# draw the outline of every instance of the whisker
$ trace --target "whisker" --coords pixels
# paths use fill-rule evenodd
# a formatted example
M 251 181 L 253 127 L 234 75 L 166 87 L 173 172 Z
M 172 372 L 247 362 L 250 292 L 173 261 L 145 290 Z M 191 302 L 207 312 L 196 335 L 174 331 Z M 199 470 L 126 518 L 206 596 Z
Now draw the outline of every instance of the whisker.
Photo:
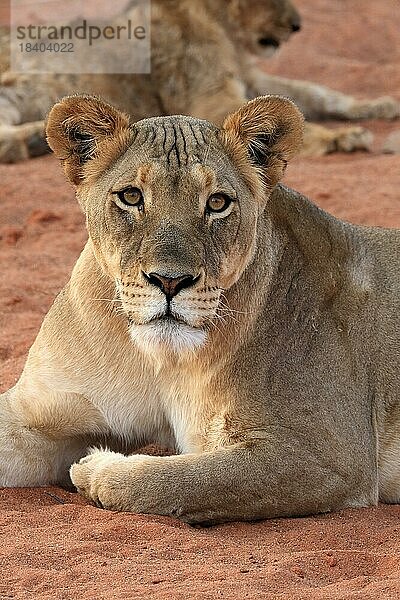
M 88 300 L 95 301 L 100 301 L 112 303 L 116 303 L 118 302 L 122 303 L 122 301 L 121 299 L 113 298 L 115 299 L 101 298 L 91 298 Z
M 231 308 L 227 303 L 226 304 L 227 300 L 223 293 L 222 295 L 221 293 L 220 306 L 221 306 L 226 310 L 230 312 L 239 314 L 250 315 L 255 314 L 255 312 L 253 311 L 242 311 L 235 309 Z M 226 302 L 225 302 L 221 299 L 224 298 Z
M 234 309 L 233 309 L 230 307 L 221 302 L 220 303 L 218 308 L 220 308 L 224 310 L 226 312 L 232 314 L 240 314 L 247 315 L 254 314 L 248 311 L 241 311 Z
M 231 314 L 230 313 L 224 314 L 220 314 L 216 313 L 216 316 L 223 320 L 223 321 L 225 324 L 228 317 L 234 322 L 239 325 L 240 325 L 240 321 Z
M 210 318 L 206 317 L 205 321 L 207 322 L 224 338 L 225 342 L 229 343 L 228 340 L 222 331 L 215 322 L 215 321 Z

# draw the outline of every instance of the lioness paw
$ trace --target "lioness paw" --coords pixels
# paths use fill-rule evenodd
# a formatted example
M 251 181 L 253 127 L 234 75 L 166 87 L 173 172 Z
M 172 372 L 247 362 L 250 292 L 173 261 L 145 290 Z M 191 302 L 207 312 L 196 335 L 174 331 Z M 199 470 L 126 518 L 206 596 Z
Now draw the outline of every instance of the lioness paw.
M 91 500 L 98 506 L 112 510 L 123 510 L 121 503 L 121 499 L 113 492 L 118 490 L 118 480 L 122 478 L 124 470 L 128 457 L 121 454 L 109 451 L 97 450 L 93 450 L 92 452 L 70 467 L 70 472 L 71 480 L 77 489 L 82 495 Z
M 400 116 L 400 103 L 392 97 L 386 96 L 375 99 L 357 102 L 352 109 L 354 114 L 352 116 L 359 119 L 385 119 L 389 120 L 397 118 Z
M 27 123 L 15 126 L 0 125 L 0 163 L 13 163 L 33 157 L 39 156 L 47 153 L 49 149 L 45 139 L 44 128 L 44 124 L 41 120 L 37 122 Z
M 334 151 L 345 152 L 351 152 L 363 150 L 370 152 L 373 140 L 373 135 L 368 129 L 358 126 L 339 128 L 333 131 L 332 143 Z

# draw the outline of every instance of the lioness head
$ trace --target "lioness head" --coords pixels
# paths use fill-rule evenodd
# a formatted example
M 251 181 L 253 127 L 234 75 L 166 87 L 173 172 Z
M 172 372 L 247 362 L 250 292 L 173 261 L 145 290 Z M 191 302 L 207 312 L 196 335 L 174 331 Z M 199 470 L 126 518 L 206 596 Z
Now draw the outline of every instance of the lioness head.
M 251 54 L 266 58 L 271 57 L 283 42 L 287 41 L 292 33 L 300 30 L 301 26 L 300 15 L 290 0 L 228 0 L 228 20 L 234 39 Z
M 94 97 L 76 96 L 65 98 L 54 106 L 48 118 L 47 131 L 49 145 L 61 160 L 68 178 L 75 184 L 79 201 L 86 214 L 88 230 L 96 258 L 105 274 L 113 280 L 134 341 L 143 349 L 151 350 L 161 347 L 175 352 L 197 348 L 206 341 L 208 331 L 217 317 L 223 291 L 234 285 L 252 260 L 256 242 L 258 221 L 272 189 L 282 176 L 288 159 L 300 146 L 303 119 L 296 107 L 288 100 L 277 97 L 259 97 L 228 116 L 220 129 L 206 121 L 184 116 L 152 117 L 129 126 L 128 118 L 111 106 Z

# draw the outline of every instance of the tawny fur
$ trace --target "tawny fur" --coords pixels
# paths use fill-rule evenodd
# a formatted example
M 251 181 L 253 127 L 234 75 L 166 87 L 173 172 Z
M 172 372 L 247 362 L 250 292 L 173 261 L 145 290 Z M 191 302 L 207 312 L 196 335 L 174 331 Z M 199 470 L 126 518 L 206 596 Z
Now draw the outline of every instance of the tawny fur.
M 336 220 L 293 191 L 276 184 L 286 162 L 301 144 L 302 116 L 292 103 L 281 98 L 259 97 L 226 118 L 222 128 L 190 117 L 158 117 L 129 125 L 125 117 L 95 97 L 67 97 L 53 108 L 48 119 L 48 142 L 62 161 L 86 216 L 89 239 L 64 290 L 59 294 L 43 323 L 18 383 L 0 398 L 0 484 L 6 486 L 35 486 L 68 481 L 68 468 L 79 491 L 105 508 L 176 516 L 190 523 L 209 523 L 315 513 L 400 500 L 399 307 L 400 232 L 358 227 Z M 154 281 L 154 274 L 191 280 L 170 299 Z M 175 448 L 178 456 L 160 457 L 132 454 L 147 442 Z M 124 190 L 140 187 L 143 203 L 126 204 Z M 208 204 L 215 194 L 224 194 L 223 212 L 212 212 Z M 73 113 L 76 137 L 64 125 Z M 89 451 L 94 446 L 110 449 Z

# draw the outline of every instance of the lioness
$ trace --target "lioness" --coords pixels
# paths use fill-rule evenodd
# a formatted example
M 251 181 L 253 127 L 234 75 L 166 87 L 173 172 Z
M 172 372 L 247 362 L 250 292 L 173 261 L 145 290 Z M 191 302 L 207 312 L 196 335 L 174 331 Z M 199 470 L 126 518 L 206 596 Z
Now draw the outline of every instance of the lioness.
M 70 464 L 72 481 L 80 492 L 104 508 L 175 516 L 192 524 L 307 514 L 400 500 L 400 430 L 399 373 L 400 235 L 398 231 L 356 227 L 328 215 L 299 194 L 278 184 L 288 160 L 300 147 L 303 118 L 291 101 L 277 97 L 258 97 L 227 117 L 221 128 L 193 117 L 176 116 L 145 119 L 130 126 L 126 115 L 93 96 L 66 97 L 50 111 L 47 128 L 48 141 L 76 188 L 78 201 L 86 215 L 89 238 L 68 282 L 45 319 L 18 383 L 1 397 L 0 484 L 4 486 L 35 486 L 66 481 Z M 175 448 L 179 455 L 164 457 L 131 454 L 141 446 L 153 442 Z M 96 450 L 83 457 L 93 443 L 122 451 Z
M 43 120 L 52 104 L 61 96 L 77 92 L 98 94 L 139 119 L 153 115 L 188 114 L 220 124 L 227 113 L 240 107 L 248 98 L 267 93 L 287 95 L 297 102 L 307 117 L 352 119 L 369 118 L 393 118 L 400 115 L 400 104 L 393 99 L 385 97 L 374 100 L 360 101 L 322 86 L 306 82 L 289 80 L 266 74 L 260 68 L 259 60 L 271 56 L 281 44 L 300 28 L 300 16 L 290 0 L 152 0 L 152 15 L 151 22 L 152 42 L 151 75 L 37 75 L 4 73 L 0 90 L 0 162 L 12 162 L 41 154 L 46 151 L 43 132 Z M 356 126 L 331 130 L 317 125 L 307 124 L 303 153 L 316 155 L 338 150 L 347 151 L 370 148 L 373 136 L 362 127 Z M 3 54 L 8 48 L 8 44 L 2 44 Z

